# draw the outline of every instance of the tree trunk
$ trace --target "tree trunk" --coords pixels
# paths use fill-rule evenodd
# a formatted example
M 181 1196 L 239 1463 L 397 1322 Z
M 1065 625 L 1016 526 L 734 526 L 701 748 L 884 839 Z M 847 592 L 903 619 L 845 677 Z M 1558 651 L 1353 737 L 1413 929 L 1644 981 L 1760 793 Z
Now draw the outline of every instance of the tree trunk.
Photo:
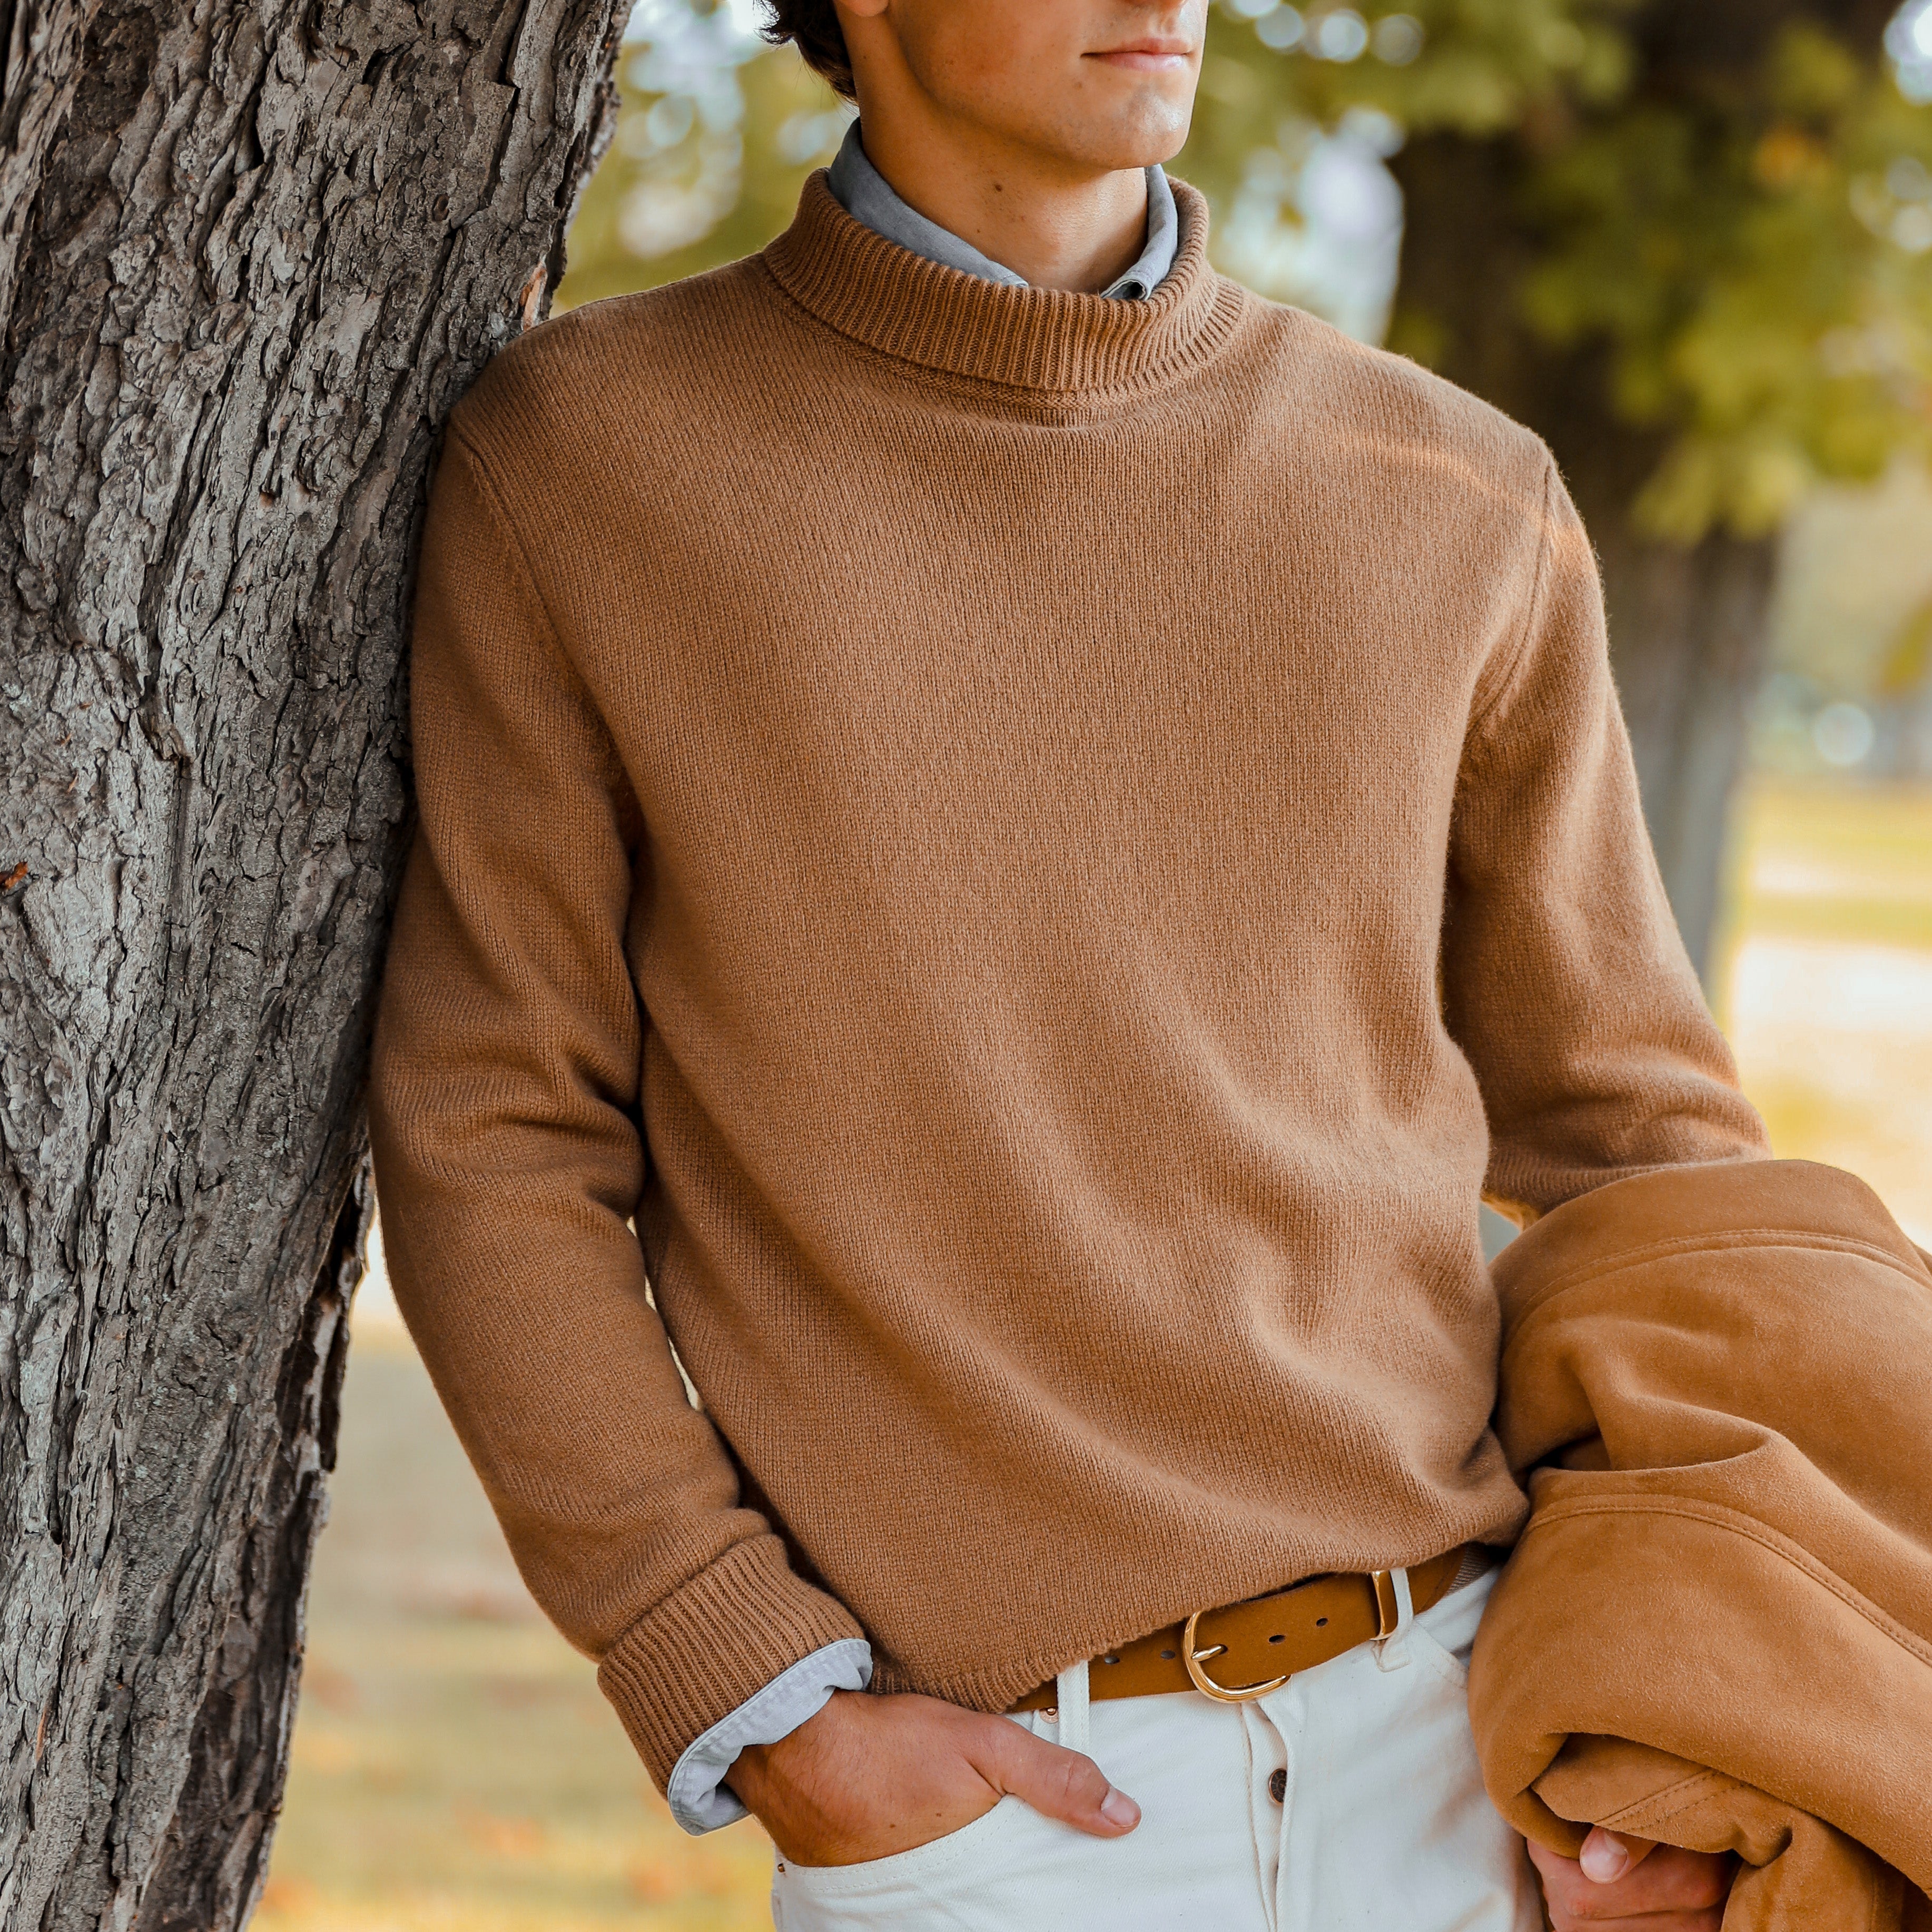
M 1648 538 L 1632 520 L 1630 504 L 1664 452 L 1661 434 L 1622 422 L 1609 406 L 1609 379 L 1597 350 L 1552 350 L 1521 320 L 1516 292 L 1535 243 L 1522 219 L 1522 160 L 1512 142 L 1435 136 L 1412 142 L 1394 164 L 1406 198 L 1396 338 L 1426 344 L 1433 365 L 1539 431 L 1550 445 L 1593 538 L 1603 569 L 1614 669 L 1630 726 L 1648 823 L 1684 942 L 1701 973 L 1707 969 L 1718 907 L 1730 800 L 1744 760 L 1749 708 L 1763 669 L 1774 567 L 1774 544 L 1715 534 L 1689 548 Z
M 370 1001 L 406 827 L 400 652 L 415 538 L 434 439 L 452 401 L 559 278 L 563 222 L 610 122 L 616 0 L 439 1 L 430 10 L 376 0 L 0 0 L 0 1932 L 102 1927 L 222 1930 L 244 1923 L 262 1880 L 301 1664 L 303 1591 L 332 1454 L 346 1300 L 361 1266 L 361 1090 Z

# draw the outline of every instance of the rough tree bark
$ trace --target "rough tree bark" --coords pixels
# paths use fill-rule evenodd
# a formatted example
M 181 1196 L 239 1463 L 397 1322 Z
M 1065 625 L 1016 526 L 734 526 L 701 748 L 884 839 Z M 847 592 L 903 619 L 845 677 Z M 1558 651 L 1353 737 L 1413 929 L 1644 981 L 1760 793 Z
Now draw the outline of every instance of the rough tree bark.
M 301 1664 L 302 1594 L 332 1452 L 344 1328 L 364 1222 L 360 1095 L 370 1001 L 404 830 L 400 648 L 413 545 L 434 439 L 452 400 L 556 284 L 565 218 L 610 123 L 617 0 L 0 0 L 0 1929 L 230 1928 L 244 1922 L 262 1879 Z
M 1632 736 L 1647 818 L 1675 911 L 1694 961 L 1706 969 L 1718 912 L 1730 801 L 1744 760 L 1750 707 L 1764 672 L 1775 543 L 1715 534 L 1689 548 L 1648 538 L 1632 520 L 1630 506 L 1664 448 L 1662 433 L 1622 421 L 1610 407 L 1608 376 L 1600 348 L 1552 349 L 1523 325 L 1516 291 L 1539 238 L 1525 207 L 1534 132 L 1482 142 L 1438 135 L 1412 142 L 1394 164 L 1406 195 L 1406 224 L 1398 308 L 1424 324 L 1398 333 L 1442 345 L 1432 358 L 1444 373 L 1537 429 L 1552 448 L 1595 542 L 1603 569 L 1614 664 Z M 1699 112 L 1758 87 L 1765 52 L 1786 24 L 1804 19 L 1833 30 L 1875 56 L 1894 0 L 1652 0 L 1628 26 L 1637 49 L 1640 93 Z

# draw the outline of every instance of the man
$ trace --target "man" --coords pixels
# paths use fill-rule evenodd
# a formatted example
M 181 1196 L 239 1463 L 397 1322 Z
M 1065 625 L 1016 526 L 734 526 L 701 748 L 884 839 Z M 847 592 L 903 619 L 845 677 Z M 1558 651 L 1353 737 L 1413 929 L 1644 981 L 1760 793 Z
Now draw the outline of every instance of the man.
M 1202 200 L 1160 172 L 1186 134 L 1204 24 L 1202 0 L 786 0 L 778 22 L 862 110 L 838 164 L 761 256 L 539 329 L 494 366 L 453 422 L 424 544 L 412 691 L 422 830 L 400 906 L 376 1049 L 372 1114 L 389 1254 L 403 1306 L 538 1599 L 584 1648 L 675 1812 L 692 1829 L 755 1811 L 779 1850 L 775 1903 L 785 1927 L 1533 1927 L 1535 1882 L 1481 1789 L 1460 1687 L 1468 1642 L 1524 1504 L 1490 1432 L 1498 1329 L 1475 1225 L 1482 1190 L 1525 1217 L 1646 1168 L 1759 1157 L 1764 1144 L 1676 938 L 1643 832 L 1587 544 L 1540 444 L 1471 398 L 1214 275 Z M 1726 1868 L 1597 1833 L 1579 1864 L 1537 1852 L 1556 1924 L 1714 1926 Z

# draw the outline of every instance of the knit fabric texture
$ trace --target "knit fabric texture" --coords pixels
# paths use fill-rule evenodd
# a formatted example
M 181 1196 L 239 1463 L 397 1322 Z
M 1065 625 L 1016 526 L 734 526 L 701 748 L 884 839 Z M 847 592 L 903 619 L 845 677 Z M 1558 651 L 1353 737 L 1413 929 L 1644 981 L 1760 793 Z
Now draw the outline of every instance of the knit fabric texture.
M 1202 199 L 1183 184 L 1175 271 L 1143 302 L 996 285 L 917 257 L 854 222 L 814 176 L 791 229 L 757 257 L 540 327 L 497 359 L 456 413 L 433 493 L 413 640 L 413 734 L 422 824 L 399 910 L 375 1046 L 371 1128 L 396 1294 L 536 1598 L 586 1652 L 660 1785 L 686 1745 L 791 1663 L 841 1637 L 871 1640 L 877 1682 L 995 1711 L 1065 1665 L 1184 1616 L 1327 1570 L 1396 1566 L 1518 1530 L 1526 1506 L 1492 1435 L 1499 1314 L 1477 1233 L 1482 1192 L 1533 1211 L 1656 1166 L 1760 1156 L 1765 1143 L 1678 939 L 1643 829 L 1588 543 L 1542 445 L 1480 401 L 1213 272 Z

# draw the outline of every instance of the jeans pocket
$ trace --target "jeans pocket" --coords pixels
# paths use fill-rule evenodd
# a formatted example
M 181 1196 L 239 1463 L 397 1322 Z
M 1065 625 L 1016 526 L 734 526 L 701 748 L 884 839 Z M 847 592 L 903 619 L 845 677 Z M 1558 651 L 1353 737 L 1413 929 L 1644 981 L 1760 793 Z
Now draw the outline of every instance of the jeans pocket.
M 774 1869 L 773 1904 L 775 1922 L 786 1932 L 857 1932 L 862 1928 L 916 1925 L 934 1880 L 950 1886 L 954 1876 L 997 1856 L 997 1840 L 1016 1813 L 1026 1810 L 1022 1800 L 1007 1796 L 968 1824 L 919 1846 L 853 1865 L 808 1867 L 780 1856 Z
M 1466 1687 L 1472 1649 L 1484 1610 L 1496 1585 L 1498 1572 L 1492 1570 L 1449 1595 L 1417 1619 L 1412 1627 L 1412 1636 L 1421 1640 L 1418 1648 L 1435 1666 L 1452 1675 L 1457 1684 Z
M 1408 1640 L 1414 1647 L 1415 1654 L 1427 1667 L 1444 1676 L 1459 1689 L 1466 1690 L 1469 1659 L 1468 1649 L 1450 1650 L 1418 1624 L 1412 1628 Z

